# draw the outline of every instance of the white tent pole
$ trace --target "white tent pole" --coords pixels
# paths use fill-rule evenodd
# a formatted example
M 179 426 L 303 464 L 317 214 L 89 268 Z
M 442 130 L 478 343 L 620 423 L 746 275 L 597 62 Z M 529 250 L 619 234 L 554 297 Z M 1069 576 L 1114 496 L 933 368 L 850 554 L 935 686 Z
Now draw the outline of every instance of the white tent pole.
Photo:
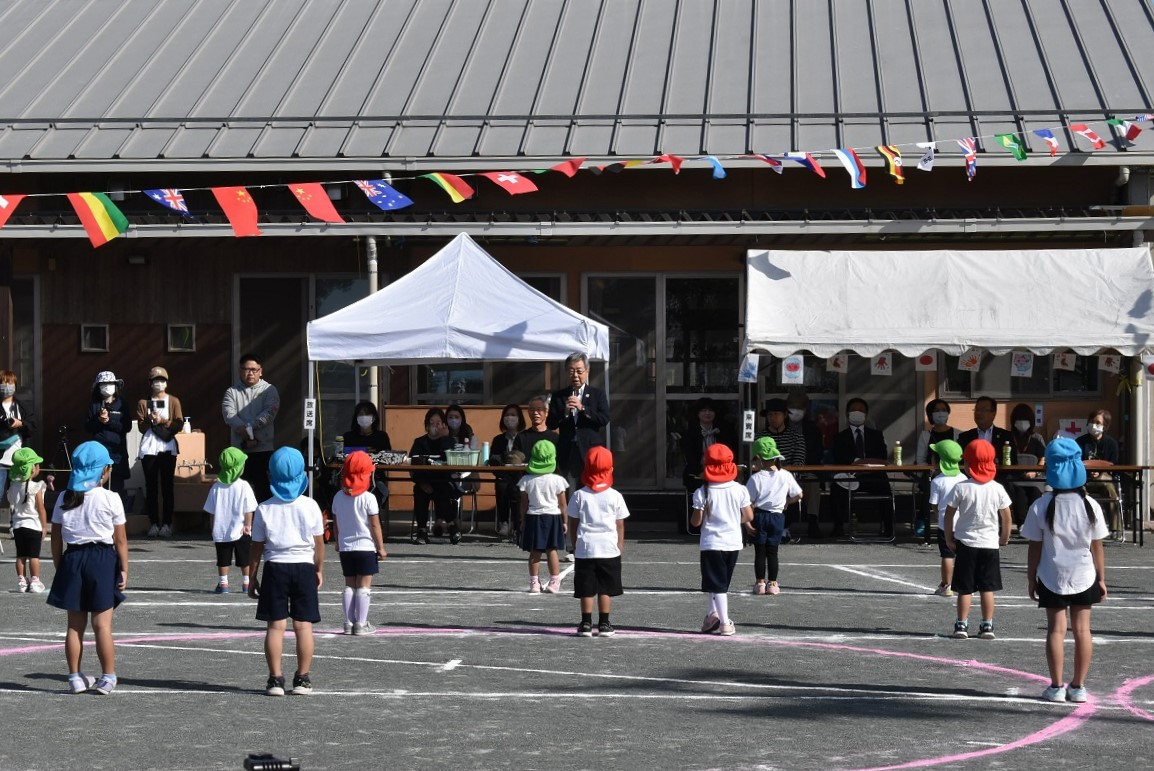
M 377 244 L 375 236 L 367 236 L 366 241 L 367 275 L 368 281 L 368 296 L 373 294 L 379 289 L 378 258 Z M 369 366 L 368 400 L 375 405 L 379 405 L 379 389 L 378 378 L 379 369 L 375 366 Z M 359 391 L 359 375 L 355 374 L 357 385 L 357 404 L 361 401 Z
M 605 390 L 607 402 L 610 400 L 609 363 L 608 355 L 605 361 Z M 611 420 L 606 426 L 606 445 L 612 451 L 611 432 Z
M 308 477 L 308 493 L 310 498 L 313 497 L 314 490 L 313 490 L 315 474 L 312 471 L 314 461 L 315 429 L 315 421 L 319 414 L 319 410 L 314 412 L 314 421 L 308 431 L 308 448 L 307 465 L 310 470 Z M 315 399 L 315 389 L 316 363 L 310 360 L 308 370 L 309 379 L 308 392 L 308 399 Z

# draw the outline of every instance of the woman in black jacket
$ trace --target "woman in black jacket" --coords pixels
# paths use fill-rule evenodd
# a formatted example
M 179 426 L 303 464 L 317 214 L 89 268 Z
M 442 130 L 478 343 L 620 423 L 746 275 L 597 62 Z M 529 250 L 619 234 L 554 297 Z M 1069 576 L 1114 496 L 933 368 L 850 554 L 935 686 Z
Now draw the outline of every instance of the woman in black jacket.
M 106 448 L 113 462 L 113 469 L 110 478 L 110 489 L 123 497 L 126 482 L 130 475 L 130 470 L 127 447 L 127 435 L 131 429 L 133 417 L 127 409 L 120 392 L 123 387 L 123 380 L 117 378 L 112 371 L 100 371 L 93 384 L 91 398 L 85 425 L 93 440 Z

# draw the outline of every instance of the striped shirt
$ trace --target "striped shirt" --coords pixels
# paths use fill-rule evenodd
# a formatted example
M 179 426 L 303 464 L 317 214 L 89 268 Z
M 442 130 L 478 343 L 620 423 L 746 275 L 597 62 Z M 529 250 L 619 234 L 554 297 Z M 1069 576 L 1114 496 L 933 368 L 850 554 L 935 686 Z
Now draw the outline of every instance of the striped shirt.
M 794 425 L 789 425 L 782 433 L 774 433 L 766 430 L 757 436 L 768 436 L 774 439 L 778 450 L 785 458 L 784 463 L 786 467 L 805 465 L 806 457 L 806 443 L 803 433 Z

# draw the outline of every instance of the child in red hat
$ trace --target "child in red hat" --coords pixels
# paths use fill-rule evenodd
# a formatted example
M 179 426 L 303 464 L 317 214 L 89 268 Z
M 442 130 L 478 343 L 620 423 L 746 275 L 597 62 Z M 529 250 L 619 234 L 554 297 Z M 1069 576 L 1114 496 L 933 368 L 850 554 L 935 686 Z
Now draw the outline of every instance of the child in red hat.
M 622 495 L 613 488 L 613 455 L 607 448 L 598 446 L 590 449 L 586 455 L 581 478 L 584 485 L 569 499 L 567 506 L 569 543 L 575 556 L 574 595 L 581 602 L 581 620 L 576 633 L 580 637 L 593 637 L 592 614 L 595 597 L 597 601 L 599 615 L 597 633 L 600 637 L 614 636 L 615 631 L 609 620 L 612 598 L 623 593 L 621 574 L 621 554 L 624 543 L 624 521 L 630 514 Z
M 379 573 L 378 561 L 387 557 L 380 522 L 378 501 L 371 491 L 375 466 L 370 456 L 364 451 L 353 451 L 346 457 L 342 471 L 342 489 L 334 495 L 332 506 L 335 529 L 334 538 L 346 584 L 342 594 L 345 634 L 361 635 L 372 634 L 373 628 L 368 621 L 373 576 Z
M 701 528 L 700 543 L 700 565 L 702 580 L 702 591 L 710 595 L 710 607 L 702 627 L 702 632 L 726 636 L 735 634 L 735 627 L 728 614 L 728 592 L 739 553 L 743 545 L 741 526 L 753 520 L 750 494 L 746 487 L 736 482 L 737 470 L 732 451 L 723 444 L 715 443 L 705 451 L 703 476 L 707 484 L 694 492 L 690 525 Z

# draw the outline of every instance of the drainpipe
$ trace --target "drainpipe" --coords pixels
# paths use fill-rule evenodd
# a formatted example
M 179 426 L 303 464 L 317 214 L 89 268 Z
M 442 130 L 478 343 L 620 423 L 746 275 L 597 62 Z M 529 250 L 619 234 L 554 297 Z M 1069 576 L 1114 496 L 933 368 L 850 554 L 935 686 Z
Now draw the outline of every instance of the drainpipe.
M 375 236 L 366 236 L 366 250 L 368 285 L 368 295 L 370 296 L 378 290 L 378 262 L 377 245 Z M 375 405 L 379 404 L 378 366 L 369 366 L 368 400 Z

